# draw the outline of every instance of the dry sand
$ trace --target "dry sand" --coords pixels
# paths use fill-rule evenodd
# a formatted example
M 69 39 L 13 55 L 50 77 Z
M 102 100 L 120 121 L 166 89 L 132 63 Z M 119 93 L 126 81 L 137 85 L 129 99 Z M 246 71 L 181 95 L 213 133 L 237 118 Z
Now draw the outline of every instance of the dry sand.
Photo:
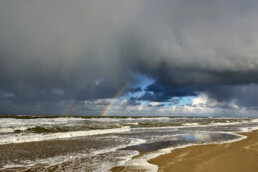
M 247 136 L 247 139 L 235 142 L 220 144 L 203 145 L 193 146 L 188 147 L 174 150 L 171 153 L 163 155 L 149 161 L 150 163 L 158 165 L 160 172 L 258 172 L 258 130 L 247 133 L 241 133 L 239 134 Z

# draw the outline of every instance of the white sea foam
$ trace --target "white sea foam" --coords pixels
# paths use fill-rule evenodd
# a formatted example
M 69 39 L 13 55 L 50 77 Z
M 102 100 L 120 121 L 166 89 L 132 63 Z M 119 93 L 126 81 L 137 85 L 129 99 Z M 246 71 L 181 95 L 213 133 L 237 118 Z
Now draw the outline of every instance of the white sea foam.
M 146 127 L 142 128 L 144 127 L 138 128 L 132 128 L 132 130 L 147 130 L 156 129 L 154 130 L 161 129 L 174 129 L 176 130 L 180 128 L 196 127 L 202 127 L 217 126 L 221 126 L 234 125 L 248 123 L 248 121 L 244 121 L 242 122 L 236 122 L 220 123 L 212 123 L 210 124 L 200 125 L 196 123 L 189 123 L 186 125 L 183 124 L 183 126 L 173 126 L 157 127 Z
M 62 125 L 66 125 L 77 124 L 77 121 L 82 121 L 86 119 L 80 118 L 44 118 L 26 119 L 6 118 L 0 118 L 1 129 L 2 128 L 16 128 L 27 127 L 27 128 L 35 126 L 41 126 L 46 127 L 44 126 Z
M 249 132 L 254 130 L 258 130 L 258 127 L 243 127 L 242 129 L 241 127 L 241 132 Z
M 14 132 L 14 129 L 12 128 L 0 128 L 0 133 L 9 133 Z
M 256 119 L 252 119 L 252 122 L 258 122 L 258 121 L 257 117 Z
M 12 127 L 3 128 L 0 128 L 0 133 L 11 133 L 17 131 L 17 130 L 24 131 L 31 128 L 36 127 L 34 126 L 23 126 L 19 127 L 10 128 Z
M 174 119 L 176 118 L 162 117 L 152 117 L 154 118 L 149 117 L 133 118 L 120 118 L 116 117 L 118 118 L 92 118 L 86 119 L 84 120 L 99 121 L 111 121 L 109 122 L 116 121 L 147 121 L 156 120 L 154 121 L 163 120 L 169 120 Z M 183 118 L 178 118 L 181 119 Z
M 96 155 L 105 153 L 117 151 L 115 150 L 120 149 L 130 146 L 132 146 L 141 144 L 146 143 L 146 140 L 140 139 L 136 139 L 132 140 L 129 144 L 124 145 L 120 145 L 116 147 L 112 148 L 102 149 L 104 150 L 98 150 L 91 152 L 92 155 Z
M 198 123 L 186 123 L 182 125 L 186 126 L 198 126 L 200 124 Z
M 127 126 L 125 127 L 113 129 L 95 130 L 84 131 L 80 131 L 62 132 L 57 133 L 41 134 L 37 134 L 31 133 L 21 134 L 23 133 L 18 134 L 6 135 L 0 136 L 0 145 L 14 143 L 20 143 L 27 142 L 40 141 L 56 139 L 68 138 L 73 137 L 85 136 L 96 135 L 104 134 L 115 133 L 127 132 L 131 130 L 130 127 Z

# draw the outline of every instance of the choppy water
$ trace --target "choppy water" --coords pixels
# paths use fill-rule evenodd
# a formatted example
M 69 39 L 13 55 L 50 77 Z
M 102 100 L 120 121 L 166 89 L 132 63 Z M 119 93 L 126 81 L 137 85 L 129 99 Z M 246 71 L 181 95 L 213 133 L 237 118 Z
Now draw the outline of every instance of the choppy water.
M 110 118 L 94 118 L 72 117 L 68 118 L 58 117 L 31 117 L 27 116 L 13 117 L 6 117 L 2 116 L 0 119 L 0 170 L 5 171 L 40 171 L 109 171 L 113 166 L 122 165 L 130 162 L 132 157 L 139 154 L 139 152 L 143 152 L 147 153 L 164 149 L 193 144 L 230 141 L 242 138 L 233 132 L 244 131 L 248 131 L 258 127 L 258 120 L 251 118 L 211 118 L 189 117 L 172 118 L 166 117 L 156 117 L 149 118 L 145 117 L 135 118 L 131 117 L 123 118 L 116 117 Z

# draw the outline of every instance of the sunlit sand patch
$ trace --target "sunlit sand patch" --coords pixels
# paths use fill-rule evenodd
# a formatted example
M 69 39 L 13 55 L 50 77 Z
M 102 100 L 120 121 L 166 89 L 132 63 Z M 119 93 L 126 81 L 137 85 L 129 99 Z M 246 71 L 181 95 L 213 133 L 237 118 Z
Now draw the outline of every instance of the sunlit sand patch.
M 160 156 L 150 161 L 150 162 L 159 166 L 159 171 L 166 172 L 175 171 L 179 172 L 188 171 L 203 172 L 207 171 L 214 172 L 220 171 L 221 172 L 228 171 L 241 172 L 243 171 L 256 172 L 258 168 L 257 159 L 258 161 L 258 153 L 257 155 L 258 147 L 258 142 L 257 131 L 246 133 L 241 133 L 248 137 L 240 141 L 223 144 L 217 144 L 203 145 L 191 146 L 187 148 L 179 149 L 171 152 L 171 153 Z M 181 161 L 178 161 L 178 158 L 183 154 Z

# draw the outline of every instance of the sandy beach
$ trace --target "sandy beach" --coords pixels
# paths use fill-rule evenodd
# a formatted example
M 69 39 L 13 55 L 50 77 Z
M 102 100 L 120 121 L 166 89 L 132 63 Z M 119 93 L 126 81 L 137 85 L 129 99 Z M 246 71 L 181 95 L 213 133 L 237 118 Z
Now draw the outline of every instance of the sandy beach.
M 254 172 L 258 171 L 258 130 L 247 133 L 239 133 L 239 134 L 247 136 L 247 138 L 240 141 L 228 143 L 221 144 L 201 145 L 187 147 L 173 150 L 171 153 L 163 155 L 149 161 L 150 163 L 158 165 L 160 172 L 172 172 L 170 171 L 179 172 L 208 172 L 227 172 L 231 171 L 238 172 Z

